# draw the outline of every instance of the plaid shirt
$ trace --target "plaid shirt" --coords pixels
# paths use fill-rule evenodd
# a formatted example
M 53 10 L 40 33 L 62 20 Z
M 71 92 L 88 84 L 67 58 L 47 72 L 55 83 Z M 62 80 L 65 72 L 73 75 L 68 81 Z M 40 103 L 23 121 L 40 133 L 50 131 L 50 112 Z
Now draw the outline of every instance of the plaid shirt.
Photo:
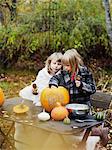
M 50 87 L 53 85 L 57 87 L 60 86 L 66 87 L 64 88 L 68 89 L 70 96 L 70 101 L 71 103 L 75 102 L 77 103 L 86 104 L 89 100 L 90 102 L 90 95 L 96 92 L 95 82 L 94 81 L 91 73 L 87 68 L 86 66 L 80 66 L 79 70 L 76 76 L 80 76 L 80 80 L 81 84 L 80 87 L 76 87 L 75 80 L 72 81 L 71 78 L 70 74 L 67 72 L 63 70 L 57 75 L 53 76 L 50 80 L 49 83 L 49 87 Z

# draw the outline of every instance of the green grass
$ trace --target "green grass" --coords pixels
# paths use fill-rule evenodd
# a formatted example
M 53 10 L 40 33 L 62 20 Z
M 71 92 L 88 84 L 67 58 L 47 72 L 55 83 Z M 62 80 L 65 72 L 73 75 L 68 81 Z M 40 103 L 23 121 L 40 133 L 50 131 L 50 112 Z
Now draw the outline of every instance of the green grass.
M 11 85 L 7 82 L 5 81 L 1 81 L 3 82 L 0 82 L 0 87 L 4 89 L 8 89 L 10 86 Z
M 31 84 L 31 82 L 35 79 L 36 75 L 36 73 L 28 71 L 22 70 L 23 71 L 18 70 L 20 71 L 16 70 L 5 70 L 5 77 L 6 77 L 5 79 L 0 81 L 0 86 L 3 90 L 5 95 L 5 98 L 9 98 L 19 96 L 19 91 L 26 86 L 30 84 Z

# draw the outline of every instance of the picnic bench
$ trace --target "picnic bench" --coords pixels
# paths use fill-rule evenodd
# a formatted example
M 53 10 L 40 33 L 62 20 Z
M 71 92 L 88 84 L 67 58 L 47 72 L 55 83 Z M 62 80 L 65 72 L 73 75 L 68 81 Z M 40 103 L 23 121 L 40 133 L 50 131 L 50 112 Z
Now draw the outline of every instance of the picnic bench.
M 96 93 L 91 96 L 91 98 L 92 106 L 98 108 L 108 109 L 110 104 L 112 101 L 112 94 L 110 93 L 105 93 L 101 91 L 98 91 L 97 89 Z

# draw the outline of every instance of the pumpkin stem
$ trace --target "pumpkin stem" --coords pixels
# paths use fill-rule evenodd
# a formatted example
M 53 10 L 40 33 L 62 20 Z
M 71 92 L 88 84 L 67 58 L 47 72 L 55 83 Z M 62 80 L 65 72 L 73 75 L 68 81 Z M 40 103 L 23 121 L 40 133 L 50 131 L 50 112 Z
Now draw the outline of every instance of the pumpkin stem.
M 22 100 L 21 104 L 20 102 L 20 106 L 23 110 L 24 106 L 24 100 Z
M 45 112 L 45 109 L 43 109 L 43 112 Z
M 68 118 L 68 116 L 67 114 L 65 118 Z
M 60 102 L 56 102 L 56 107 L 62 106 L 61 105 L 61 103 Z
M 20 106 L 23 110 L 24 107 L 24 104 L 22 103 L 21 102 Z

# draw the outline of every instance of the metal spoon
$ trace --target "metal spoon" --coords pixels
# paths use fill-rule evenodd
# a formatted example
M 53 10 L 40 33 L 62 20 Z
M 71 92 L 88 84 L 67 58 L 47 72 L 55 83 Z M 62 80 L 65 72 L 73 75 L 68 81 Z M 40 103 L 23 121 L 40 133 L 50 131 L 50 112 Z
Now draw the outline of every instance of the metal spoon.
M 87 122 L 95 122 L 97 120 L 91 119 L 87 119 L 81 120 L 79 119 L 75 119 L 75 121 L 80 123 Z

